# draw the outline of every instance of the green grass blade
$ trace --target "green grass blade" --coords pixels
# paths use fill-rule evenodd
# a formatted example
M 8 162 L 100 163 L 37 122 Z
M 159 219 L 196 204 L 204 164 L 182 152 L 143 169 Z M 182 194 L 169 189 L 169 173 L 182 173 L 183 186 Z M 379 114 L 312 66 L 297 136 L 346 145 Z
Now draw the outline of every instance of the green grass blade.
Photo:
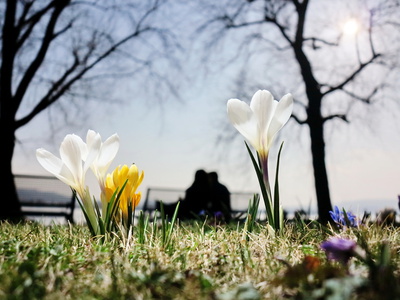
M 173 229 L 174 231 L 174 226 L 177 218 L 180 202 L 179 200 L 176 206 L 174 213 L 170 224 L 169 225 L 167 237 L 165 243 L 165 248 L 167 248 L 171 240 Z
M 145 213 L 144 215 L 143 211 L 140 211 L 138 221 L 138 243 L 143 244 L 145 243 L 145 239 L 146 239 L 145 233 L 146 233 L 149 220 L 149 216 L 148 214 L 145 218 Z
M 260 197 L 258 194 L 254 194 L 252 199 L 249 200 L 247 215 L 244 228 L 244 233 L 246 236 L 246 241 L 249 241 L 249 235 L 253 230 L 255 222 L 256 222 L 259 205 Z
M 164 247 L 166 239 L 166 232 L 167 228 L 166 227 L 167 225 L 165 213 L 163 203 L 164 202 L 160 201 L 160 211 L 161 223 L 162 239 L 162 243 L 163 247 Z
M 283 146 L 284 143 L 282 142 L 278 152 L 276 170 L 275 178 L 274 193 L 274 211 L 275 229 L 279 230 L 281 228 L 283 221 L 280 204 L 279 191 L 279 179 L 278 181 L 279 174 L 279 170 L 281 153 Z

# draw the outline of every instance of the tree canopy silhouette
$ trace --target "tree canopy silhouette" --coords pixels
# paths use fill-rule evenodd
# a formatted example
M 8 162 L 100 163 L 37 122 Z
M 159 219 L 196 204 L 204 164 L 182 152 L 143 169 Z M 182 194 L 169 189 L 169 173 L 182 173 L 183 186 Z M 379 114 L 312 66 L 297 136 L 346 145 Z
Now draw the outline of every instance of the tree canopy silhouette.
M 95 80 L 94 72 L 102 65 L 101 75 L 117 77 L 123 74 L 119 71 L 106 73 L 104 69 L 114 70 L 110 61 L 114 62 L 123 57 L 132 66 L 131 73 L 139 73 L 145 77 L 143 70 L 150 70 L 159 56 L 164 58 L 172 53 L 173 42 L 169 32 L 156 23 L 165 1 L 161 0 L 139 1 L 109 1 L 49 0 L 45 1 L 15 0 L 7 0 L 0 4 L 2 32 L 1 36 L 0 79 L 0 134 L 2 141 L 1 171 L 3 186 L 6 190 L 7 197 L 3 197 L 0 219 L 19 220 L 22 216 L 12 172 L 12 161 L 16 139 L 16 131 L 61 99 L 74 95 L 73 91 L 79 89 L 79 83 L 85 80 Z M 147 51 L 139 53 L 139 45 L 148 45 Z M 85 96 L 78 100 L 84 105 Z M 33 94 L 34 86 L 40 86 Z M 163 80 L 162 75 L 158 79 Z

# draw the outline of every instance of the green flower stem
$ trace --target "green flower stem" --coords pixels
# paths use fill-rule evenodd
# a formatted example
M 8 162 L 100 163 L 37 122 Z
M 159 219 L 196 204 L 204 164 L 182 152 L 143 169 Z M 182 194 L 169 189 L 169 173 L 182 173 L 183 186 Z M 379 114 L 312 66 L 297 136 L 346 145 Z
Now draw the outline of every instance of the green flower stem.
M 262 171 L 264 183 L 265 188 L 268 195 L 268 199 L 272 199 L 272 195 L 271 190 L 269 179 L 268 164 L 268 156 L 264 157 L 261 157 L 257 152 L 259 160 L 259 166 L 262 168 L 260 168 Z
M 269 180 L 268 169 L 268 156 L 263 157 L 257 152 L 258 163 L 246 142 L 245 144 L 250 156 L 257 175 L 266 210 L 267 218 L 268 222 L 275 231 L 278 231 L 283 228 L 283 212 L 280 206 L 279 187 L 279 180 L 278 182 L 279 170 L 280 158 L 283 145 L 283 141 L 278 152 L 276 171 L 275 176 L 274 195 L 272 198 L 272 194 Z
M 94 236 L 101 234 L 99 226 L 98 218 L 93 203 L 93 199 L 92 201 L 91 196 L 88 188 L 86 188 L 83 195 L 80 195 L 80 197 L 77 197 L 79 203 L 84 213 L 84 215 L 89 226 L 92 234 Z M 74 194 L 77 195 L 77 193 Z
M 257 163 L 257 162 L 247 143 L 245 143 L 246 147 L 248 151 L 254 167 L 256 172 L 264 202 L 266 210 L 267 217 L 268 223 L 273 227 L 271 228 L 275 228 L 275 222 L 273 214 L 273 209 L 272 204 L 271 195 L 266 186 L 264 181 L 264 177 L 262 168 L 260 166 L 261 163 L 259 158 L 259 163 Z

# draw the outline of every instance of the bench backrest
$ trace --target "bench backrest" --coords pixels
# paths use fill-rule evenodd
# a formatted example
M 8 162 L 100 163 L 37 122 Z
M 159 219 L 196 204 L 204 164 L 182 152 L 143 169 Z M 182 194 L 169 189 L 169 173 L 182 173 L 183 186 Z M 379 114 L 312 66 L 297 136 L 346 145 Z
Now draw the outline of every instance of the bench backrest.
M 39 202 L 72 203 L 72 192 L 69 186 L 68 186 L 55 177 L 49 176 L 25 175 L 17 174 L 19 175 L 14 175 L 14 181 L 16 185 L 18 196 L 21 202 Z
M 70 187 L 65 184 L 55 177 L 49 176 L 26 175 L 19 174 L 14 175 L 14 179 L 23 214 L 27 216 L 58 217 L 63 217 L 68 221 L 72 223 L 74 222 L 73 218 L 76 200 Z

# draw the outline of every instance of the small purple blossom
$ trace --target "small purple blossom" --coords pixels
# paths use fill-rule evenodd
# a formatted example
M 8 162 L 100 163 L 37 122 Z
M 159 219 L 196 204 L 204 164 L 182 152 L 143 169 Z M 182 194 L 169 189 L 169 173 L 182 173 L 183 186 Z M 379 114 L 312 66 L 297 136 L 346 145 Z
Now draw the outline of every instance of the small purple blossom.
M 345 226 L 356 227 L 359 225 L 357 218 L 354 214 L 350 212 L 340 211 L 338 207 L 334 206 L 334 211 L 329 211 L 331 217 L 334 222 L 341 226 Z
M 333 237 L 328 240 L 322 243 L 321 247 L 327 254 L 328 259 L 333 260 L 339 261 L 340 263 L 347 264 L 347 263 L 351 257 L 355 256 L 356 253 L 355 250 L 357 246 L 356 242 L 352 240 L 335 237 Z
M 330 215 L 332 219 L 335 223 L 339 223 L 340 224 L 342 220 L 341 217 L 341 212 L 340 212 L 338 207 L 336 205 L 334 208 L 334 211 L 329 211 Z
M 223 219 L 224 218 L 224 214 L 220 211 L 216 211 L 214 214 L 214 217 L 217 219 Z

